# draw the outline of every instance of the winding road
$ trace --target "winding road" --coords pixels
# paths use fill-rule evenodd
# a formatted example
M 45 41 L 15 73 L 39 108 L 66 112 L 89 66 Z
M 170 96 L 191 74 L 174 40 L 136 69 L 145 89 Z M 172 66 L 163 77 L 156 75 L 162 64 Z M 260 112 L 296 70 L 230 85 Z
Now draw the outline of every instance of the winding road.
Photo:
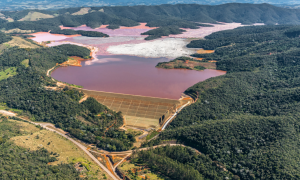
M 128 157 L 132 154 L 133 150 L 132 150 L 117 152 L 101 151 L 104 153 L 100 153 L 92 150 L 89 150 L 84 146 L 70 137 L 65 134 L 69 134 L 68 133 L 60 129 L 56 128 L 53 124 L 49 123 L 41 123 L 33 122 L 28 119 L 18 116 L 15 113 L 3 110 L 0 110 L 0 114 L 4 114 L 4 115 L 17 117 L 32 124 L 41 126 L 43 128 L 56 133 L 64 137 L 69 140 L 81 149 L 99 166 L 114 180 L 120 180 L 119 176 L 116 174 L 115 169 Z M 112 165 L 110 161 L 109 162 L 110 168 L 114 171 L 112 172 L 95 158 L 96 157 L 91 154 L 91 152 L 100 154 L 109 155 L 125 155 L 125 157 L 119 162 L 114 166 Z M 161 129 L 163 131 L 166 127 L 179 112 L 185 107 L 191 103 L 189 102 L 179 108 L 165 123 Z M 147 150 L 150 148 L 155 148 L 168 145 L 173 146 L 185 146 L 181 144 L 163 144 L 161 145 L 145 148 L 136 149 L 135 151 L 139 150 Z M 48 72 L 49 73 L 50 69 Z
M 29 120 L 22 117 L 18 116 L 14 113 L 8 111 L 2 110 L 0 110 L 0 113 L 9 116 L 14 116 L 19 118 L 32 124 L 41 126 L 42 127 L 49 131 L 54 132 L 64 137 L 69 140 L 85 152 L 91 159 L 107 173 L 111 178 L 115 180 L 119 180 L 118 175 L 117 177 L 113 174 L 102 164 L 87 150 L 87 148 L 73 139 L 66 135 L 67 133 L 68 132 L 63 133 L 61 132 L 65 132 L 63 130 L 55 128 L 55 127 L 53 124 L 49 123 L 39 123 L 33 122 Z M 52 128 L 49 128 L 50 127 Z

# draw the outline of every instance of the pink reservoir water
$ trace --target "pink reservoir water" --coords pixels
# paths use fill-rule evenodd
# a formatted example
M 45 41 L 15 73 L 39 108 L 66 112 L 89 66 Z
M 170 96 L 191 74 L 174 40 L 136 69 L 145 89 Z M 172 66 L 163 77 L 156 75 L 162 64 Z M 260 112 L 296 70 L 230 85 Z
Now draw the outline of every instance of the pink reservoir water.
M 169 61 L 167 58 L 146 58 L 133 56 L 117 55 L 110 55 L 106 56 L 98 56 L 98 59 L 90 61 L 82 61 L 82 67 L 60 67 L 53 71 L 51 75 L 54 78 L 60 81 L 83 86 L 84 89 L 111 92 L 147 96 L 174 99 L 178 99 L 187 88 L 197 83 L 205 80 L 209 78 L 223 75 L 227 72 L 224 71 L 207 69 L 203 71 L 199 71 L 179 69 L 163 69 L 155 68 L 155 66 L 158 62 Z

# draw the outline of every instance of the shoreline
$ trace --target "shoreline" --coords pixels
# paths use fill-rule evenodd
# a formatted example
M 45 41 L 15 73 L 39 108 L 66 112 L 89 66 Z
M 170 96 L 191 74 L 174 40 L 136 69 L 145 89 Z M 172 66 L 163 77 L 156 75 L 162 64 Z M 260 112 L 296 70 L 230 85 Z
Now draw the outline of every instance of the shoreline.
M 47 47 L 52 47 L 51 45 L 56 43 L 60 43 L 58 45 L 54 45 L 52 46 L 57 46 L 65 44 L 70 44 L 77 45 L 83 47 L 85 47 L 91 51 L 90 54 L 90 56 L 93 58 L 87 59 L 85 60 L 92 60 L 97 59 L 96 54 L 99 50 L 97 47 L 83 44 L 79 43 L 77 43 L 69 41 L 58 41 L 60 42 L 55 41 L 51 41 L 51 43 L 50 44 L 46 44 Z
M 90 53 L 91 58 L 89 59 L 76 60 L 80 65 L 81 63 L 81 61 L 92 60 L 97 59 L 96 51 L 97 53 L 99 49 L 96 47 L 82 44 L 78 43 L 74 43 L 69 41 L 62 41 L 65 42 L 69 42 L 66 44 L 73 44 L 84 47 L 88 48 L 91 52 Z M 46 75 L 51 78 L 54 79 L 54 78 L 51 77 L 51 73 L 57 68 L 61 66 L 63 63 L 61 64 L 56 64 L 55 66 L 48 70 L 47 71 Z M 75 66 L 80 67 L 82 66 L 68 64 L 67 66 Z M 49 44 L 46 44 L 46 47 L 52 47 L 47 45 Z M 54 42 L 56 41 L 52 41 L 50 44 L 53 42 Z

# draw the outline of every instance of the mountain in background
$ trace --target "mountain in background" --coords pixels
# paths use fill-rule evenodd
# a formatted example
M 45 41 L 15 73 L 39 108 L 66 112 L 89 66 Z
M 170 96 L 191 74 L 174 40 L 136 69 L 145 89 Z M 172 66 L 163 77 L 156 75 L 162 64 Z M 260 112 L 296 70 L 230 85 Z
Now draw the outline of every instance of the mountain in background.
M 190 4 L 197 3 L 195 4 L 215 5 L 229 3 L 249 3 L 254 4 L 267 3 L 272 4 L 283 7 L 292 8 L 299 8 L 300 2 L 291 0 L 268 0 L 270 1 L 264 0 L 150 0 L 152 1 L 144 0 L 86 0 L 71 0 L 67 1 L 55 0 L 42 0 L 44 1 L 36 0 L 4 0 L 0 2 L 0 10 L 11 10 L 34 9 L 56 9 L 74 7 L 80 7 L 84 6 L 88 7 L 97 6 L 121 6 L 128 5 L 132 6 L 137 5 L 148 5 L 171 4 Z

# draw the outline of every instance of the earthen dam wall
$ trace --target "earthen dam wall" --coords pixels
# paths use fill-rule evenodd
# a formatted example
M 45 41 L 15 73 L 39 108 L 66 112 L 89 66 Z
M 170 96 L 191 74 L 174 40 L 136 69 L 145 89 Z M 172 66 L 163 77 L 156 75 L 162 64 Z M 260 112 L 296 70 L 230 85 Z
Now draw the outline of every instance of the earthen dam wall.
M 134 95 L 96 91 L 82 89 L 78 89 L 88 96 L 96 99 L 100 103 L 105 105 L 109 108 L 115 111 L 121 111 L 125 118 L 125 125 L 130 126 L 138 127 L 143 129 L 152 128 L 158 129 L 167 119 L 171 115 L 172 115 L 181 104 L 182 102 L 178 100 L 159 98 L 149 97 Z

